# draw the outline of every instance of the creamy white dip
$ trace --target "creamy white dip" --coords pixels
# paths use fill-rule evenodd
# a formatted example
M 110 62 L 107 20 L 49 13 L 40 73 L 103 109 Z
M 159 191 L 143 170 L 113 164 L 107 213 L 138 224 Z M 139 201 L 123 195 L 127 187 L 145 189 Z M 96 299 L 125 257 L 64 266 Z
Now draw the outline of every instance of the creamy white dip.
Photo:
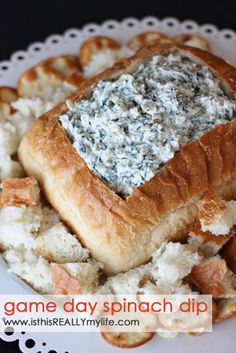
M 75 109 L 60 117 L 60 121 L 77 151 L 85 160 L 89 168 L 115 191 L 123 195 L 129 194 L 132 189 L 151 179 L 162 165 L 172 158 L 176 152 L 184 145 L 220 124 L 231 120 L 236 109 L 236 102 L 227 97 L 220 82 L 207 67 L 199 65 L 188 58 L 176 53 L 165 56 L 157 55 L 148 62 L 139 66 L 134 73 L 121 75 L 118 79 L 101 81 L 94 88 L 89 98 L 78 102 Z

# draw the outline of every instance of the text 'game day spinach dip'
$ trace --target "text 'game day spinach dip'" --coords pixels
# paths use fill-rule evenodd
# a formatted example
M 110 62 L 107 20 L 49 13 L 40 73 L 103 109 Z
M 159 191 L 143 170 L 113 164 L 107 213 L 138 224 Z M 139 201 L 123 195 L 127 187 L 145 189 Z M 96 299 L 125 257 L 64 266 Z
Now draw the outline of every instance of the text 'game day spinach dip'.
M 171 159 L 178 150 L 184 145 L 220 124 L 231 120 L 236 109 L 236 102 L 228 98 L 224 91 L 220 82 L 207 67 L 199 65 L 183 55 L 172 53 L 164 56 L 160 55 L 154 56 L 150 61 L 141 65 L 131 74 L 123 74 L 117 79 L 100 81 L 94 88 L 88 99 L 81 100 L 75 105 L 75 109 L 60 117 L 61 123 L 78 153 L 86 162 L 91 171 L 102 179 L 116 192 L 123 195 L 129 194 L 133 188 L 151 179 L 156 173 L 162 164 Z

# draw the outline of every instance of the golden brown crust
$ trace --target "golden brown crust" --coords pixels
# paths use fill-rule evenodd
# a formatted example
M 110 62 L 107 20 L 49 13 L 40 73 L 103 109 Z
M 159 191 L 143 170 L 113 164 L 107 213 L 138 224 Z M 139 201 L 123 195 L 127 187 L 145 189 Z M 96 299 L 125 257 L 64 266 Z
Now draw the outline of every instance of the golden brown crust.
M 133 348 L 138 347 L 146 343 L 150 340 L 152 339 L 155 334 L 156 333 L 148 332 L 119 332 L 121 333 L 115 332 L 101 332 L 101 337 L 108 343 L 114 346 L 121 348 Z
M 130 39 L 127 46 L 134 50 L 137 50 L 141 48 L 141 47 L 157 45 L 163 44 L 172 43 L 172 40 L 163 34 L 159 32 L 144 32 Z
M 1 198 L 0 202 L 1 206 L 11 206 L 20 207 L 24 205 L 26 206 L 35 205 L 39 204 L 39 197 L 40 193 L 37 181 L 35 177 L 28 177 L 23 179 L 13 178 L 8 178 L 2 181 L 2 189 Z
M 200 289 L 201 293 L 206 294 L 212 295 L 217 297 L 225 294 L 225 289 L 222 283 L 224 278 L 227 272 L 227 268 L 225 260 L 219 258 L 214 260 L 215 261 L 206 260 L 199 264 L 194 266 L 191 272 L 190 277 L 194 284 Z
M 76 56 L 67 55 L 63 56 L 51 57 L 38 63 L 37 65 L 24 72 L 18 81 L 18 92 L 19 96 L 27 97 L 40 96 L 44 90 L 48 87 L 55 88 L 60 87 L 65 79 L 74 73 L 80 71 Z
M 5 86 L 1 86 L 3 87 L 0 87 L 0 121 L 3 121 L 7 119 L 11 114 L 15 112 L 15 111 L 11 105 L 11 101 L 12 102 L 18 99 L 17 91 L 13 88 Z
M 51 273 L 53 285 L 52 294 L 59 295 L 72 295 L 81 294 L 81 287 L 79 281 L 75 278 L 70 275 L 69 274 L 66 270 L 61 267 L 60 265 L 55 264 L 52 266 Z
M 0 87 L 0 101 L 8 102 L 10 103 L 16 100 L 17 100 L 18 96 L 16 89 L 9 87 L 4 86 Z
M 202 225 L 206 226 L 207 225 L 211 224 L 215 221 L 216 222 L 221 219 L 222 215 L 225 213 L 226 207 L 226 202 L 216 195 L 211 191 L 205 195 L 204 196 L 201 200 L 201 204 L 199 212 L 198 217 Z
M 208 231 L 202 231 L 200 222 L 197 220 L 191 229 L 191 234 L 192 234 L 200 238 L 201 238 L 201 244 L 207 244 L 207 243 L 218 246 L 223 246 L 231 237 L 231 235 L 223 235 L 217 236 L 214 234 Z
M 73 91 L 77 90 L 86 79 L 85 78 L 80 72 L 75 72 L 67 78 L 66 79 L 64 82 L 64 85 L 68 86 Z
M 210 46 L 207 40 L 204 38 L 198 35 L 194 34 L 181 34 L 172 38 L 175 42 L 180 43 L 185 45 L 189 45 L 203 50 L 210 51 Z
M 187 336 L 196 337 L 200 336 L 203 334 L 200 332 L 187 332 L 186 334 Z
M 75 150 L 69 140 L 64 130 L 58 122 L 60 114 L 68 110 L 66 103 L 61 103 L 54 109 L 37 120 L 21 143 L 19 150 L 19 157 L 28 174 L 35 175 L 44 189 L 46 196 L 86 247 L 90 249 L 92 256 L 103 263 L 105 271 L 110 274 L 124 271 L 148 261 L 152 252 L 165 240 L 177 240 L 187 232 L 195 221 L 198 211 L 198 200 L 210 189 L 216 189 L 218 194 L 232 198 L 236 196 L 235 186 L 236 178 L 236 130 L 231 123 L 224 124 L 205 134 L 198 140 L 187 145 L 170 160 L 156 176 L 136 189 L 124 201 L 88 169 L 84 161 Z M 223 81 L 228 92 L 231 96 L 235 96 L 236 88 L 236 70 L 221 59 L 211 54 L 198 49 L 179 45 L 163 45 L 163 46 L 142 49 L 132 58 L 124 59 L 115 64 L 113 68 L 109 69 L 81 85 L 80 90 L 69 98 L 73 101 L 78 101 L 89 93 L 91 89 L 99 80 L 119 76 L 124 70 L 129 72 L 154 55 L 178 50 L 194 60 L 208 66 Z
M 87 65 L 88 65 L 91 59 L 92 55 L 102 50 L 107 49 L 115 50 L 119 49 L 121 45 L 116 41 L 111 38 L 103 36 L 95 36 L 87 39 L 82 45 L 80 49 L 79 56 L 79 62 L 82 68 L 83 68 Z

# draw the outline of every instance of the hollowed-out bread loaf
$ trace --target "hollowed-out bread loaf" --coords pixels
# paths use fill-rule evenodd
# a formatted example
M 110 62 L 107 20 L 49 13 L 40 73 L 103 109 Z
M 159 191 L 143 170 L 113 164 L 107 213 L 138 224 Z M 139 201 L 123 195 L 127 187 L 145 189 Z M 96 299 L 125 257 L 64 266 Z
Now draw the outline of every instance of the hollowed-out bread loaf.
M 165 240 L 176 241 L 182 238 L 189 230 L 193 224 L 198 212 L 198 200 L 210 189 L 227 199 L 234 198 L 236 194 L 236 129 L 233 120 L 215 127 L 198 138 L 187 144 L 159 169 L 151 179 L 132 189 L 130 194 L 123 198 L 90 169 L 82 157 L 73 146 L 59 120 L 61 115 L 68 112 L 68 105 L 64 102 L 37 120 L 23 139 L 18 151 L 19 157 L 28 175 L 34 175 L 40 183 L 49 201 L 81 241 L 83 245 L 89 249 L 93 257 L 104 264 L 104 270 L 109 274 L 113 274 L 130 269 L 148 261 L 152 252 Z M 221 59 L 207 52 L 181 45 L 170 44 L 140 50 L 134 57 L 122 60 L 106 71 L 81 85 L 80 90 L 69 98 L 72 104 L 88 98 L 94 87 L 102 80 L 114 80 L 124 73 L 132 73 L 139 66 L 147 62 L 156 55 L 165 55 L 171 53 L 178 53 L 188 58 L 193 62 L 206 67 L 219 79 L 228 97 L 235 100 L 236 90 L 236 70 Z

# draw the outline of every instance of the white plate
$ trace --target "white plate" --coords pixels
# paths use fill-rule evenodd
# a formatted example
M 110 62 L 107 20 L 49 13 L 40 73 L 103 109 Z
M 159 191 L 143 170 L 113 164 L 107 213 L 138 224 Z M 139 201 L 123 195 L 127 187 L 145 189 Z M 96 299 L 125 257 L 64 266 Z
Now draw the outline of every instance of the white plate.
M 133 18 L 128 18 L 120 22 L 113 20 L 106 21 L 100 25 L 92 23 L 84 26 L 82 30 L 74 29 L 67 30 L 63 35 L 53 35 L 46 39 L 44 43 L 39 42 L 31 44 L 26 51 L 19 51 L 13 54 L 9 61 L 0 62 L 0 85 L 6 85 L 15 86 L 20 75 L 28 68 L 34 65 L 40 60 L 51 56 L 63 54 L 77 54 L 81 43 L 88 37 L 92 35 L 105 35 L 110 36 L 123 43 L 127 42 L 131 37 L 141 32 L 153 30 L 160 31 L 167 35 L 173 36 L 185 32 L 198 34 L 207 38 L 211 45 L 213 52 L 218 55 L 223 57 L 228 62 L 236 66 L 236 35 L 234 31 L 227 29 L 223 30 L 219 30 L 211 24 L 199 25 L 196 22 L 189 20 L 180 23 L 177 19 L 171 17 L 160 20 L 154 17 L 147 17 L 141 20 Z M 209 334 L 205 334 L 199 337 L 187 337 L 182 334 L 176 338 L 171 340 L 167 340 L 157 337 L 145 345 L 133 350 L 121 349 L 113 347 L 107 344 L 95 333 L 83 333 L 77 334 L 73 333 L 57 334 L 53 333 L 29 334 L 13 333 L 10 337 L 0 332 L 0 337 L 6 341 L 11 341 L 19 339 L 20 349 L 24 352 L 28 352 L 35 353 L 39 352 L 44 353 L 54 350 L 58 353 L 114 353 L 119 352 L 130 353 L 134 352 L 141 353 L 148 353 L 156 351 L 159 353 L 181 352 L 182 353 L 217 353 L 222 352 L 235 353 L 236 340 L 235 319 L 230 319 L 214 327 L 214 332 Z M 0 258 L 0 294 L 24 294 L 32 292 L 30 288 L 15 276 L 7 272 L 7 267 Z M 34 339 L 35 343 L 34 347 L 30 349 L 25 346 L 28 339 Z

